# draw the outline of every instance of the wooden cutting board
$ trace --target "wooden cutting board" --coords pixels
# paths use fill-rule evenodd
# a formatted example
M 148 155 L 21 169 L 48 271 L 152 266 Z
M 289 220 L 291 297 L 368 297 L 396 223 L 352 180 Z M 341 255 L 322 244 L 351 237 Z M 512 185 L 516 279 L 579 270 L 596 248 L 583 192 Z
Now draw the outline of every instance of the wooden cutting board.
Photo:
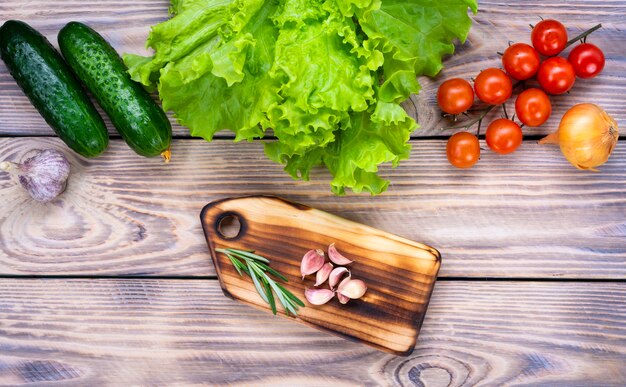
M 433 248 L 302 205 L 293 203 L 277 197 L 254 196 L 216 201 L 206 206 L 201 213 L 201 221 L 224 295 L 272 313 L 270 307 L 261 299 L 249 277 L 239 275 L 227 257 L 215 250 L 221 248 L 252 250 L 270 260 L 270 265 L 288 278 L 285 287 L 305 302 L 306 306 L 299 309 L 297 317 L 286 316 L 281 308 L 278 315 L 399 355 L 407 355 L 412 352 L 426 311 L 440 265 L 440 253 Z M 303 255 L 312 248 L 325 250 L 334 242 L 339 252 L 355 262 L 349 266 L 353 278 L 363 279 L 369 288 L 363 298 L 341 305 L 336 298 L 323 306 L 308 305 L 304 297 L 305 288 L 314 286 L 315 275 L 301 279 L 300 264 Z M 238 222 L 239 228 L 227 226 Z

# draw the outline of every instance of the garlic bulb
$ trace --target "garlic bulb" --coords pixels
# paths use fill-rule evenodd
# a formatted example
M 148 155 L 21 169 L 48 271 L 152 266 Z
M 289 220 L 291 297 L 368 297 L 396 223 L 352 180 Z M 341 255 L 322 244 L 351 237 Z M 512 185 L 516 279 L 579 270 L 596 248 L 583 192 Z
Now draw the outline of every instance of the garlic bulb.
M 29 153 L 35 153 L 20 164 L 5 161 L 0 164 L 0 170 L 17 176 L 21 185 L 30 195 L 34 200 L 45 203 L 51 201 L 59 195 L 65 190 L 70 171 L 70 164 L 64 154 L 54 149 L 49 149 L 45 150 L 35 150 Z

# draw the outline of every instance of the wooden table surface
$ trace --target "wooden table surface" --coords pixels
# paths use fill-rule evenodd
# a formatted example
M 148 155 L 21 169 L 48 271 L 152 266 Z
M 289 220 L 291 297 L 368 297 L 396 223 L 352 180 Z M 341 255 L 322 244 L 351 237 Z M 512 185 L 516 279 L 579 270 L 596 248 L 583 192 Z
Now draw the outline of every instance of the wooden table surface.
M 384 168 L 383 173 L 393 182 L 387 194 L 374 198 L 365 195 L 331 196 L 326 172 L 315 171 L 310 182 L 295 182 L 264 156 L 261 142 L 233 144 L 227 132 L 211 143 L 189 138 L 186 129 L 176 125 L 172 164 L 165 166 L 159 160 L 138 158 L 115 134 L 108 151 L 100 159 L 88 160 L 70 154 L 74 171 L 66 194 L 49 206 L 35 204 L 4 175 L 0 175 L 0 384 L 17 385 L 59 381 L 64 385 L 185 385 L 196 384 L 287 385 L 421 385 L 434 386 L 487 385 L 626 385 L 626 143 L 624 136 L 600 174 L 572 169 L 556 148 L 536 145 L 537 138 L 555 129 L 563 112 L 577 102 L 594 102 L 605 108 L 623 127 L 626 121 L 626 1 L 583 0 L 543 2 L 521 1 L 480 1 L 480 10 L 467 43 L 445 62 L 446 68 L 437 79 L 420 79 L 424 91 L 405 106 L 423 124 L 412 140 L 413 155 L 397 169 Z M 219 288 L 199 222 L 199 210 L 213 199 L 250 194 L 274 194 L 437 247 L 443 255 L 441 272 L 416 350 L 408 358 L 397 357 L 265 314 L 225 298 Z M 572 36 L 600 22 L 605 27 L 589 38 L 607 53 L 606 70 L 596 79 L 578 82 L 570 95 L 556 97 L 553 117 L 541 128 L 525 130 L 528 137 L 518 152 L 505 158 L 485 151 L 479 164 L 468 172 L 454 169 L 445 161 L 445 139 L 434 100 L 438 83 L 451 76 L 473 77 L 481 69 L 500 65 L 497 53 L 511 41 L 529 41 L 529 25 L 541 17 L 564 21 Z M 68 20 L 84 21 L 99 31 L 121 52 L 144 53 L 143 45 L 150 26 L 167 19 L 167 0 L 100 1 L 4 0 L 0 3 L 0 20 L 23 19 L 56 42 L 56 33 Z M 67 150 L 36 112 L 0 62 L 0 159 L 14 159 L 32 148 L 52 147 Z

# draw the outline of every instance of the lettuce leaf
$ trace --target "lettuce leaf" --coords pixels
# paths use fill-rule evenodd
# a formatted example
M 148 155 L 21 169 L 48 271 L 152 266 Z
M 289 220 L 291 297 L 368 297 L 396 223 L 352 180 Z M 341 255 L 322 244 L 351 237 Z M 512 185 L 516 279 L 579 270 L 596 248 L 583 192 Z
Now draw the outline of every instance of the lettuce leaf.
M 266 142 L 265 150 L 268 157 L 285 165 L 285 170 L 296 179 L 308 179 L 313 168 L 323 165 L 332 175 L 331 190 L 340 196 L 347 190 L 377 194 L 384 192 L 390 183 L 378 175 L 379 166 L 387 162 L 395 166 L 410 154 L 409 137 L 418 125 L 399 105 L 412 94 L 419 92 L 418 75 L 434 76 L 442 69 L 442 57 L 454 52 L 454 39 L 465 40 L 471 26 L 468 10 L 477 12 L 476 0 L 173 0 L 170 9 L 172 19 L 153 27 L 146 44 L 156 52 L 150 58 L 127 54 L 124 58 L 132 78 L 148 87 L 157 87 L 165 109 L 172 110 L 180 123 L 190 128 L 191 134 L 211 141 L 216 132 L 225 129 L 235 132 L 235 141 L 263 138 L 272 130 L 276 140 Z
M 335 140 L 335 134 L 341 122 L 350 122 L 349 112 L 366 111 L 374 99 L 375 74 L 369 68 L 378 68 L 382 62 L 372 65 L 373 58 L 366 54 L 354 55 L 355 51 L 361 48 L 355 30 L 354 20 L 343 17 L 329 2 L 300 0 L 286 3 L 275 21 L 280 30 L 276 45 L 275 59 L 271 75 L 283 85 L 279 91 L 282 102 L 270 107 L 268 111 L 270 125 L 281 144 L 281 154 L 275 157 L 276 148 L 271 153 L 276 161 L 285 156 L 302 155 L 312 147 L 324 147 Z M 304 19 L 297 18 L 300 14 L 305 15 Z
M 215 133 L 224 129 L 231 129 L 236 135 L 236 141 L 249 140 L 262 137 L 268 123 L 267 108 L 280 100 L 278 93 L 280 83 L 268 75 L 273 63 L 278 30 L 274 26 L 271 16 L 277 11 L 277 3 L 257 0 L 233 1 L 232 6 L 221 11 L 228 16 L 229 23 L 224 20 L 206 30 L 207 38 L 180 60 L 172 60 L 160 69 L 158 90 L 165 109 L 174 111 L 176 117 L 181 124 L 189 127 L 192 135 L 211 141 Z M 131 75 L 141 74 L 145 67 L 130 67 Z M 175 20 L 191 11 L 183 11 Z M 152 62 L 160 59 L 157 52 Z M 134 58 L 124 58 L 131 64 Z
M 408 142 L 411 133 L 417 128 L 417 124 L 398 104 L 379 102 L 372 112 L 361 112 L 351 115 L 351 120 L 345 130 L 337 131 L 337 140 L 323 148 L 316 148 L 306 155 L 293 157 L 287 160 L 286 170 L 294 177 L 307 178 L 312 167 L 321 164 L 325 165 L 333 176 L 331 187 L 334 194 L 341 195 L 345 194 L 345 188 L 349 187 L 355 192 L 367 191 L 374 195 L 384 192 L 389 185 L 389 181 L 384 180 L 377 175 L 379 165 L 390 161 L 395 168 L 402 159 L 408 158 L 410 150 Z
M 471 20 L 467 11 L 469 6 L 473 12 L 477 12 L 477 3 L 473 0 L 384 0 L 379 8 L 365 10 L 358 12 L 360 25 L 369 38 L 375 42 L 378 49 L 384 53 L 385 60 L 384 65 L 385 82 L 381 87 L 381 98 L 388 102 L 400 102 L 407 99 L 411 94 L 420 91 L 415 75 L 436 76 L 443 67 L 442 60 L 443 56 L 454 53 L 454 39 L 458 38 L 461 42 L 465 42 L 471 26 Z

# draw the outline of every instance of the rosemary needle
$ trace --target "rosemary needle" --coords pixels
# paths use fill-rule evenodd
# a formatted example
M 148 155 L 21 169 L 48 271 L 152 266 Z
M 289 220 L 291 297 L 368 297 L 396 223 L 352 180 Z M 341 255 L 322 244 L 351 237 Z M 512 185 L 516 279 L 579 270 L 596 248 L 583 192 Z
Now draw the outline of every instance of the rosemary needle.
M 263 301 L 269 304 L 274 315 L 277 313 L 276 304 L 274 293 L 284 308 L 286 315 L 291 314 L 297 316 L 298 307 L 303 307 L 306 305 L 292 293 L 269 276 L 271 275 L 285 282 L 288 282 L 287 278 L 269 266 L 269 260 L 250 251 L 227 248 L 228 249 L 216 249 L 216 252 L 225 254 L 231 262 L 240 276 L 245 273 L 251 278 L 256 289 Z

